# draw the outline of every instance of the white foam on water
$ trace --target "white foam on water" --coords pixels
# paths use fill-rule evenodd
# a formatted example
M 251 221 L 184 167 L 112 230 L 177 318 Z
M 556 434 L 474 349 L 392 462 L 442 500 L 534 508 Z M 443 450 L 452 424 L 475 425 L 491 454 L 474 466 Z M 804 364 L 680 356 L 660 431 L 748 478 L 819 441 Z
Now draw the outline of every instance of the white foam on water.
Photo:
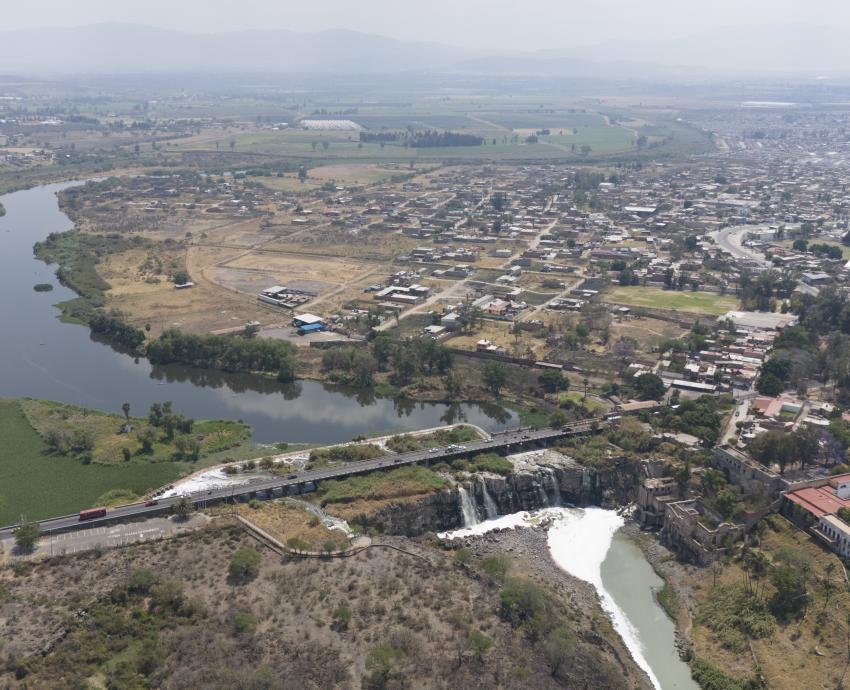
M 614 627 L 637 663 L 647 674 L 656 689 L 661 690 L 661 685 L 644 654 L 644 650 L 639 634 L 623 611 L 605 589 L 602 581 L 601 568 L 612 542 L 613 536 L 624 524 L 623 518 L 615 511 L 592 507 L 582 509 L 564 509 L 562 518 L 552 525 L 548 533 L 548 542 L 551 555 L 558 567 L 570 574 L 593 585 L 599 596 L 602 608 L 610 615 Z
M 440 533 L 438 537 L 450 539 L 481 535 L 497 529 L 514 528 L 537 524 L 545 518 L 555 518 L 548 531 L 548 544 L 551 556 L 558 567 L 571 575 L 592 585 L 599 596 L 602 608 L 610 616 L 613 625 L 636 662 L 647 674 L 656 690 L 663 690 L 645 655 L 639 634 L 624 612 L 605 589 L 602 581 L 601 568 L 609 550 L 615 533 L 624 525 L 624 519 L 615 511 L 594 507 L 582 508 L 551 508 L 533 512 L 514 513 L 483 521 L 471 527 Z

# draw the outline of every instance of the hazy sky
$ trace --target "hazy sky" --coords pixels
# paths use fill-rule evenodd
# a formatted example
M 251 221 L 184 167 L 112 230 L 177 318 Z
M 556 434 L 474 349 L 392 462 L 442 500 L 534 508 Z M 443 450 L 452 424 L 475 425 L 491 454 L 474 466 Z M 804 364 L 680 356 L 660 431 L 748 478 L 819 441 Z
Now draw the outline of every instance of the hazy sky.
M 3 29 L 80 25 L 101 22 L 131 22 L 195 32 L 217 32 L 246 29 L 282 28 L 300 31 L 341 28 L 377 33 L 399 38 L 438 41 L 503 52 L 565 48 L 612 39 L 680 37 L 719 25 L 804 23 L 850 28 L 850 2 L 843 0 L 635 0 L 427 0 L 210 0 L 40 0 L 27 3 L 6 1 L 1 16 Z

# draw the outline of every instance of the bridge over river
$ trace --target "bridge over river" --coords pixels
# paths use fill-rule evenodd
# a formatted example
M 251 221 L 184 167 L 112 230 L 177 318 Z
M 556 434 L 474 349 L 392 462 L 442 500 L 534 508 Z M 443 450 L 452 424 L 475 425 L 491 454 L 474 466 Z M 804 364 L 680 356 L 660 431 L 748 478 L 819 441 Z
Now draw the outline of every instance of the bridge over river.
M 595 419 L 583 421 L 558 428 L 526 429 L 512 430 L 493 434 L 490 439 L 468 442 L 461 447 L 451 446 L 403 453 L 255 481 L 240 485 L 212 489 L 160 499 L 155 502 L 127 504 L 110 509 L 102 517 L 81 521 L 78 514 L 46 519 L 38 523 L 42 534 L 64 532 L 169 513 L 181 500 L 186 499 L 196 507 L 202 507 L 212 503 L 252 498 L 258 495 L 275 496 L 294 495 L 311 491 L 322 481 L 420 463 L 428 464 L 456 459 L 484 452 L 511 453 L 534 447 L 544 446 L 573 436 L 591 433 L 610 425 L 612 421 Z M 7 536 L 17 525 L 0 528 L 0 538 Z

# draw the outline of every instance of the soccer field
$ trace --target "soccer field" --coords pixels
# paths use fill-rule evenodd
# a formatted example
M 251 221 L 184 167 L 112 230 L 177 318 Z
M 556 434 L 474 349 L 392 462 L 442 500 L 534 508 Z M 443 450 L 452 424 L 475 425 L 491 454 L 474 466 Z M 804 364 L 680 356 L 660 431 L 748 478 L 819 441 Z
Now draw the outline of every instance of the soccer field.
M 733 296 L 702 292 L 664 290 L 660 288 L 630 286 L 628 287 L 615 287 L 606 292 L 603 298 L 606 302 L 628 306 L 673 310 L 714 315 L 720 315 L 739 308 L 739 300 Z

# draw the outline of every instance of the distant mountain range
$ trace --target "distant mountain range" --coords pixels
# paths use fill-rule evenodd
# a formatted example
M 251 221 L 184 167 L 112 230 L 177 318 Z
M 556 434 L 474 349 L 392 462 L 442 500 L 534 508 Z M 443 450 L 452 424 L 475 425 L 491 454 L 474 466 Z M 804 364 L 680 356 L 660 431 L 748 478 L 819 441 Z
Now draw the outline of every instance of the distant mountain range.
M 718 28 L 681 39 L 612 41 L 592 46 L 526 53 L 486 54 L 438 43 L 403 41 L 376 35 L 344 30 L 301 33 L 284 30 L 259 30 L 211 34 L 193 34 L 133 24 L 99 24 L 72 28 L 36 29 L 0 32 L 0 72 L 9 74 L 246 73 L 251 72 L 365 74 L 417 72 L 499 74 L 503 73 L 574 77 L 704 77 L 709 75 L 774 76 L 850 75 L 850 42 L 840 29 L 801 25 Z
M 72 28 L 36 29 L 0 32 L 0 72 L 25 74 L 245 72 L 338 73 L 369 73 L 441 70 L 468 56 L 466 52 L 450 46 L 421 42 L 405 42 L 381 36 L 343 30 L 331 30 L 312 33 L 300 33 L 284 30 L 262 30 L 207 34 L 193 34 L 133 24 L 99 24 Z

